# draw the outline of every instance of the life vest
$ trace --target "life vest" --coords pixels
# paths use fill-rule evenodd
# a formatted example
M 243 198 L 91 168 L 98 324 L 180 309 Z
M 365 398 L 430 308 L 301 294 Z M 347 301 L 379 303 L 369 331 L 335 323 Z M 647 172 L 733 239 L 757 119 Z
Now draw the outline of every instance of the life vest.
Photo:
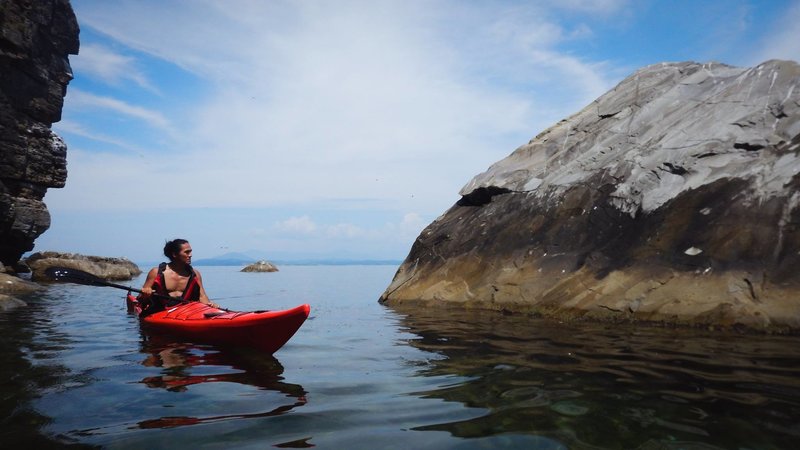
M 166 282 L 164 272 L 168 263 L 161 263 L 158 267 L 158 272 L 153 282 L 152 287 L 154 294 L 158 294 L 145 299 L 140 297 L 138 300 L 142 309 L 139 317 L 144 317 L 172 306 L 185 302 L 198 301 L 200 296 L 200 286 L 193 268 L 189 265 L 190 274 L 183 293 L 180 297 L 170 297 L 166 287 Z
M 200 285 L 197 279 L 195 272 L 191 266 L 188 266 L 190 273 L 189 277 L 182 295 L 181 295 L 180 300 L 184 302 L 194 301 L 198 301 L 200 296 Z M 166 282 L 164 272 L 167 266 L 167 263 L 161 263 L 158 267 L 158 273 L 153 283 L 153 288 L 155 292 L 162 295 L 169 296 L 169 293 L 166 288 Z

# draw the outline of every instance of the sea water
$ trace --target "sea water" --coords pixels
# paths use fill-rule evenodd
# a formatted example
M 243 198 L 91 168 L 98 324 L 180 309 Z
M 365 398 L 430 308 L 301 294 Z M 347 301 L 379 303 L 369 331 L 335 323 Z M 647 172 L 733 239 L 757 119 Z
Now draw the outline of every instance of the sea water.
M 240 273 L 238 267 L 200 267 L 208 293 L 218 303 L 235 310 L 282 309 L 305 303 L 311 304 L 311 316 L 287 345 L 270 357 L 248 349 L 217 348 L 143 333 L 136 318 L 126 313 L 121 289 L 55 283 L 26 299 L 28 307 L 0 314 L 0 446 L 139 448 L 227 448 L 436 449 L 508 448 L 557 449 L 587 448 L 640 449 L 787 449 L 800 447 L 800 339 L 795 336 L 753 335 L 645 326 L 584 323 L 566 324 L 523 316 L 450 309 L 423 311 L 391 309 L 376 302 L 394 274 L 396 266 L 282 266 L 277 273 Z M 130 283 L 139 288 L 142 276 Z

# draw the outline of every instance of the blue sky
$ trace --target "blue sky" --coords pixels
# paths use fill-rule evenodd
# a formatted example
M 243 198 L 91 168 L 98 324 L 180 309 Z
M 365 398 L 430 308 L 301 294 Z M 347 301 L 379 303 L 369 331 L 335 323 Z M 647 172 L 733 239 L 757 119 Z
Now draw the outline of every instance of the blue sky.
M 68 89 L 62 119 L 52 127 L 68 144 L 68 176 L 66 188 L 49 190 L 45 198 L 52 217 L 52 227 L 37 240 L 35 251 L 52 250 L 157 261 L 164 242 L 177 236 L 191 240 L 197 259 L 233 252 L 255 252 L 270 259 L 329 258 L 404 259 L 419 231 L 459 200 L 458 191 L 473 177 L 554 123 L 579 110 L 643 65 L 676 61 L 718 62 L 749 67 L 772 58 L 800 60 L 800 1 L 652 1 L 648 0 L 472 1 L 427 1 L 72 0 L 81 29 L 81 54 L 70 58 L 75 77 Z

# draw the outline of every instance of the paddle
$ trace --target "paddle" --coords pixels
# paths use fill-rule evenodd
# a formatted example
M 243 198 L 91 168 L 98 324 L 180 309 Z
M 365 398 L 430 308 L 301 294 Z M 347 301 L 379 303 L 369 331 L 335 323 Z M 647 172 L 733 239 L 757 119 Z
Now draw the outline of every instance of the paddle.
M 126 286 L 109 282 L 90 273 L 81 270 L 63 267 L 50 267 L 45 270 L 45 275 L 55 281 L 61 281 L 92 286 L 106 286 L 133 292 L 142 293 L 141 290 Z M 172 299 L 171 297 L 154 293 L 153 296 Z
M 109 282 L 90 273 L 81 270 L 64 267 L 48 267 L 44 272 L 46 276 L 55 281 L 61 281 L 92 286 L 105 286 L 125 290 L 131 292 L 143 293 L 141 290 L 126 286 Z M 155 293 L 150 294 L 158 298 L 166 299 L 172 302 L 182 302 L 182 300 L 177 298 L 166 295 Z M 218 306 L 214 308 L 227 310 Z

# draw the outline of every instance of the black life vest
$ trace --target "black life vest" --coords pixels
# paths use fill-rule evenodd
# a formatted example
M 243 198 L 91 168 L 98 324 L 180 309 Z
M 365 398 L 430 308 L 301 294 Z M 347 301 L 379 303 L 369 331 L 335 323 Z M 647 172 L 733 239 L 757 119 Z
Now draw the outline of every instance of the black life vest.
M 168 263 L 161 263 L 158 267 L 158 273 L 153 282 L 152 287 L 155 295 L 151 296 L 146 299 L 139 298 L 142 309 L 139 317 L 145 317 L 149 315 L 184 302 L 198 301 L 200 296 L 200 286 L 193 268 L 189 265 L 190 274 L 183 292 L 180 297 L 170 297 L 166 287 L 166 282 L 164 272 Z
M 191 266 L 188 266 L 190 274 L 183 293 L 179 299 L 183 302 L 198 301 L 200 296 L 200 286 L 194 270 Z M 169 296 L 169 293 L 166 288 L 166 282 L 164 272 L 167 266 L 167 263 L 161 263 L 158 267 L 158 274 L 153 283 L 153 288 L 155 292 L 161 295 Z

